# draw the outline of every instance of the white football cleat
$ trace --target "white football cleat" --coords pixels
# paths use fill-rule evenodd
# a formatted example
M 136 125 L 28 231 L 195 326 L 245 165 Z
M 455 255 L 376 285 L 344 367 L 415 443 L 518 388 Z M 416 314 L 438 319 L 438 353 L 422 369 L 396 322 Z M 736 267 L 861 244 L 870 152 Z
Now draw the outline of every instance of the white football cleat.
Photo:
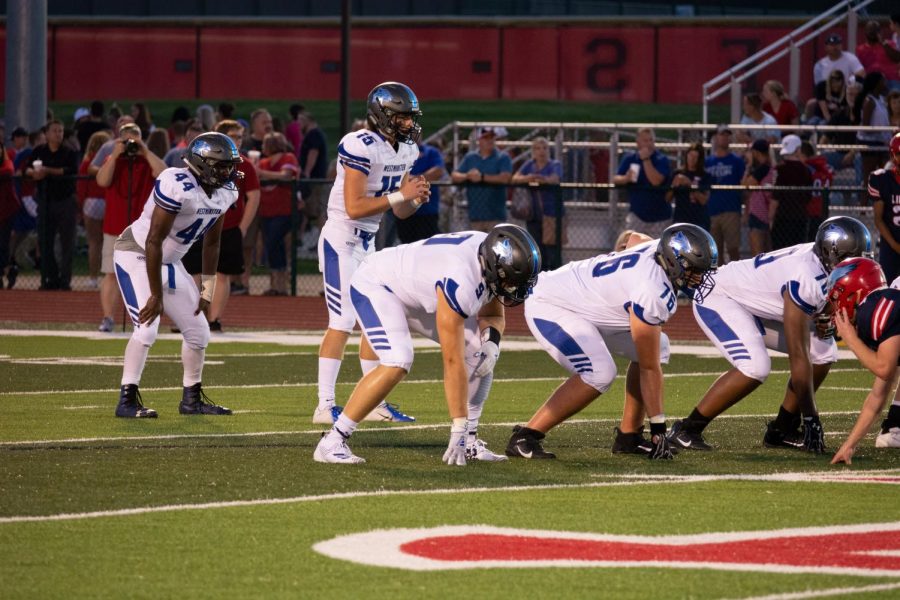
M 317 407 L 314 412 L 312 420 L 313 424 L 320 424 L 333 425 L 337 420 L 343 409 L 344 408 L 332 404 L 323 408 Z
M 335 442 L 329 440 L 329 435 L 324 435 L 315 449 L 313 458 L 316 462 L 336 464 L 358 464 L 366 462 L 364 458 L 354 455 L 344 439 Z
M 891 427 L 887 433 L 881 433 L 876 437 L 875 446 L 877 448 L 900 448 L 900 427 Z
M 480 439 L 476 439 L 473 445 L 467 445 L 466 450 L 466 460 L 476 460 L 488 462 L 498 462 L 507 461 L 508 457 L 504 455 L 494 453 L 487 448 L 485 442 Z

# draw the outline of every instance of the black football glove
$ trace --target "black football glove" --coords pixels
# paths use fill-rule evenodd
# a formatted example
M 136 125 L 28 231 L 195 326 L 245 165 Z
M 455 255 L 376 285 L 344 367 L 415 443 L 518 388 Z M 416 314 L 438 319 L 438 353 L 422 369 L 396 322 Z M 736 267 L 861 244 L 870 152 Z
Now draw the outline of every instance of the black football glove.
M 652 448 L 647 457 L 651 460 L 672 460 L 674 457 L 674 453 L 664 432 L 661 434 L 655 434 L 651 436 L 651 442 Z
M 824 435 L 824 431 L 818 415 L 803 416 L 803 428 L 804 440 L 803 447 L 805 450 L 819 454 L 826 452 Z

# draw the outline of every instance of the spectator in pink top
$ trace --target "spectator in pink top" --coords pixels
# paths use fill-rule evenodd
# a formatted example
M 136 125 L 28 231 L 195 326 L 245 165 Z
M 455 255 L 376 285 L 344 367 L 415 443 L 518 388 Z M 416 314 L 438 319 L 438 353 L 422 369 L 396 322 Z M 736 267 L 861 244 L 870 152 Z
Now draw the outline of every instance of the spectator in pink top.
M 290 143 L 294 149 L 294 153 L 299 161 L 301 144 L 304 136 L 303 127 L 302 116 L 305 111 L 304 105 L 294 103 L 289 108 L 289 112 L 292 120 L 285 126 L 284 133 L 285 137 Z
M 893 46 L 891 42 L 882 40 L 880 24 L 875 20 L 869 20 L 865 26 L 865 41 L 858 46 L 856 52 L 857 56 L 864 67 L 867 73 L 880 72 L 885 76 L 889 89 L 900 89 L 900 73 L 898 63 L 900 59 L 900 51 Z

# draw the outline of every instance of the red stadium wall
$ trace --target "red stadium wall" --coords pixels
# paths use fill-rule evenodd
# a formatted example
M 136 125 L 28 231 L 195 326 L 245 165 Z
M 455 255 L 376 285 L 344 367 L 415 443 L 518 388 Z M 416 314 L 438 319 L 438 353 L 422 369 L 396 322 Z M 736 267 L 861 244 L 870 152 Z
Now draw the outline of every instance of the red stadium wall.
M 594 27 L 560 25 L 543 27 L 451 27 L 359 28 L 354 31 L 352 46 L 352 97 L 363 98 L 373 82 L 392 79 L 402 75 L 424 99 L 540 99 L 699 103 L 702 83 L 789 32 L 789 27 L 653 26 Z M 53 25 L 48 34 L 49 90 L 52 101 L 78 101 L 123 96 L 146 99 L 183 98 L 335 98 L 339 88 L 340 41 L 338 28 L 232 27 L 138 27 Z M 812 64 L 822 42 L 801 50 L 802 95 L 811 91 Z M 761 72 L 747 88 L 758 89 L 767 78 L 788 82 L 787 60 Z M 0 69 L 4 69 L 6 46 L 0 43 Z M 4 92 L 6 78 L 0 78 L 0 93 Z M 5 41 L 5 32 L 0 28 L 0 41 Z

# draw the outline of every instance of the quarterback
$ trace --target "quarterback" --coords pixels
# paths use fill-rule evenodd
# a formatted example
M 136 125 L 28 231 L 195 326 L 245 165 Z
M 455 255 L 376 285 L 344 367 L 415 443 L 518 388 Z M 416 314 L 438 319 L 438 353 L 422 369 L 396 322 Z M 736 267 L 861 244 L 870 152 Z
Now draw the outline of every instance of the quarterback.
M 186 167 L 165 169 L 158 177 L 141 215 L 116 240 L 114 252 L 115 273 L 124 302 L 134 324 L 133 333 L 126 347 L 119 402 L 115 413 L 117 417 L 155 418 L 156 411 L 143 405 L 138 387 L 150 348 L 156 340 L 161 315 L 164 311 L 182 332 L 183 392 L 179 413 L 186 414 L 229 415 L 231 410 L 210 403 L 201 387 L 201 376 L 210 332 L 206 313 L 214 293 L 216 268 L 224 213 L 237 200 L 238 192 L 233 182 L 237 166 L 242 160 L 234 143 L 222 133 L 206 133 L 198 136 L 188 145 L 184 158 Z M 201 236 L 203 241 L 201 287 L 200 291 L 180 261 L 191 246 Z
M 345 345 L 356 322 L 354 306 L 350 298 L 350 280 L 363 259 L 374 251 L 374 239 L 384 212 L 391 210 L 400 220 L 410 216 L 430 198 L 429 182 L 422 176 L 410 177 L 409 172 L 419 153 L 416 143 L 422 128 L 416 123 L 421 114 L 417 98 L 410 88 L 401 83 L 388 82 L 377 85 L 369 94 L 367 101 L 367 129 L 351 132 L 342 139 L 338 148 L 337 176 L 328 201 L 328 219 L 323 227 L 318 246 L 319 268 L 324 277 L 324 290 L 329 319 L 328 327 L 320 345 L 318 369 L 318 405 L 313 414 L 313 423 L 332 424 L 342 410 L 335 402 L 335 386 L 341 366 Z M 381 402 L 367 418 L 382 421 L 414 421 L 394 406 Z M 360 347 L 360 364 L 364 376 L 378 365 L 378 358 L 364 337 Z

